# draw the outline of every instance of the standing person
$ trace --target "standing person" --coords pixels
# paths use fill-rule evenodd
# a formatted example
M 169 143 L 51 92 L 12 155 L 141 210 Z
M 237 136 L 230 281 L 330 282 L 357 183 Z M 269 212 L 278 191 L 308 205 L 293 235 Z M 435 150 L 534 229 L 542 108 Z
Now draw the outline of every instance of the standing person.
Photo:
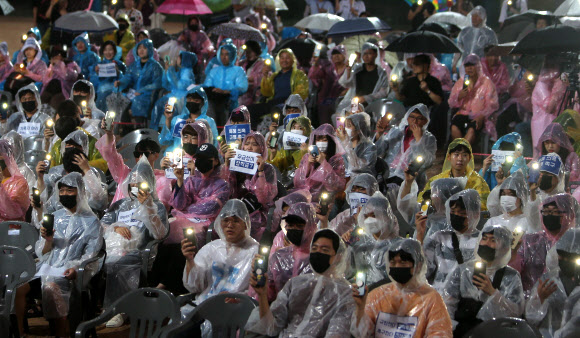
M 85 32 L 78 36 L 72 41 L 73 49 L 75 53 L 71 60 L 75 61 L 80 68 L 81 72 L 85 79 L 90 79 L 90 73 L 94 68 L 100 61 L 99 56 L 95 53 L 91 49 L 88 32 Z
M 198 65 L 203 66 L 205 61 L 209 60 L 214 56 L 215 52 L 214 46 L 204 31 L 202 30 L 203 26 L 198 16 L 191 16 L 188 20 L 188 26 L 180 35 L 177 40 L 180 45 L 186 50 L 194 53 L 197 55 Z
M 142 14 L 139 10 L 135 9 L 135 0 L 123 0 L 124 8 L 119 9 L 116 14 L 117 16 L 124 14 L 128 16 L 131 23 L 131 30 L 135 36 L 143 27 L 143 18 Z
M 479 58 L 484 57 L 484 48 L 489 45 L 497 45 L 498 43 L 497 37 L 492 29 L 486 26 L 486 20 L 487 16 L 486 11 L 482 6 L 477 6 L 470 12 L 471 18 L 471 26 L 463 28 L 458 37 L 458 45 L 463 51 L 463 58 L 466 58 L 470 54 L 476 54 Z M 458 73 L 456 65 L 459 60 L 458 53 L 454 59 L 452 70 L 453 70 L 453 73 Z
M 346 20 L 356 18 L 360 16 L 360 14 L 366 11 L 366 7 L 364 2 L 359 0 L 335 0 L 335 5 L 336 13 L 341 16 Z
M 43 34 L 50 28 L 51 22 L 51 15 L 46 15 L 50 10 L 52 13 L 52 9 L 58 2 L 58 0 L 35 0 L 32 7 L 33 13 L 33 22 L 32 27 L 37 27 L 40 33 L 41 37 L 45 35 Z
M 131 50 L 132 50 L 136 43 L 135 39 L 135 35 L 131 31 L 131 24 L 129 18 L 126 14 L 118 14 L 116 17 L 116 21 L 118 24 L 119 29 L 112 32 L 113 33 L 106 34 L 103 38 L 104 41 L 112 41 L 118 46 L 122 48 L 122 59 L 123 61 Z

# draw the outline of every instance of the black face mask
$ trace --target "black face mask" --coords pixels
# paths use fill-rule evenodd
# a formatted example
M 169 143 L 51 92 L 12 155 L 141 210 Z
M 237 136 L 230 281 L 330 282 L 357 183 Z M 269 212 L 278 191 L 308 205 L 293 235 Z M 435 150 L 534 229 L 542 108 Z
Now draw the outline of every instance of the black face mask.
M 401 267 L 391 267 L 389 270 L 389 274 L 392 279 L 396 282 L 401 284 L 405 284 L 409 282 L 409 281 L 412 277 L 411 268 Z
M 201 114 L 202 103 L 191 102 L 187 102 L 186 104 L 186 108 L 187 108 L 190 114 L 194 114 L 197 115 Z
M 481 258 L 488 262 L 492 262 L 495 258 L 495 253 L 496 249 L 490 247 L 485 245 L 480 245 L 477 253 Z
M 119 23 L 118 25 L 119 27 L 119 31 L 124 31 L 128 29 L 128 24 L 122 23 L 123 24 Z
M 198 148 L 198 146 L 194 144 L 188 143 L 184 143 L 183 146 L 183 150 L 188 154 L 192 156 L 193 156 Z M 197 165 L 197 162 L 196 163 Z
M 309 260 L 312 267 L 314 271 L 320 274 L 324 273 L 330 266 L 330 260 L 331 256 L 329 255 L 317 252 L 312 252 L 311 254 L 310 252 Z
M 450 214 L 450 219 L 451 225 L 453 229 L 459 232 L 463 231 L 465 228 L 464 222 L 465 222 L 466 217 L 460 216 L 454 214 Z
M 59 195 L 59 200 L 62 205 L 66 208 L 69 209 L 73 209 L 77 204 L 77 196 L 75 195 Z
M 548 231 L 553 232 L 557 232 L 561 229 L 560 216 L 552 215 L 544 215 L 546 216 L 542 216 L 544 225 Z
M 213 169 L 213 159 L 207 158 L 197 158 L 195 161 L 195 166 L 199 172 L 200 171 L 203 175 L 204 174 L 208 172 L 212 169 Z
M 74 95 L 73 97 L 73 101 L 79 106 L 81 106 L 81 102 L 84 101 L 88 103 L 88 96 L 80 95 Z
M 543 176 L 542 174 L 542 179 L 541 179 L 539 184 L 539 188 L 544 191 L 550 190 L 552 187 L 552 176 L 550 175 L 544 174 Z
M 31 112 L 33 112 L 37 107 L 37 102 L 35 101 L 27 101 L 21 103 L 22 105 L 23 110 L 30 113 Z
M 190 25 L 188 26 L 189 30 L 196 32 L 199 31 L 199 26 L 197 25 Z
M 0 169 L 3 170 L 7 167 L 6 166 L 5 160 L 1 159 L 3 160 L 0 160 Z
M 571 278 L 575 277 L 576 273 L 576 265 L 574 261 L 570 261 L 570 260 L 567 261 L 563 260 L 559 260 L 558 263 L 561 271 L 563 275 L 569 278 Z
M 287 239 L 293 244 L 299 247 L 302 242 L 302 238 L 304 230 L 292 229 L 288 229 L 286 235 Z

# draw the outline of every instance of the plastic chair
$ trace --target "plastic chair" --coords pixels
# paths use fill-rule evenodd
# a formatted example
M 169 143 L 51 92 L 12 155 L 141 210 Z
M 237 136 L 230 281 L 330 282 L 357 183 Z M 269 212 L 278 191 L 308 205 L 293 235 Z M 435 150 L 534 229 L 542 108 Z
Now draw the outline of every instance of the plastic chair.
M 89 330 L 108 321 L 116 314 L 123 313 L 128 316 L 131 325 L 129 337 L 159 337 L 163 330 L 163 324 L 166 319 L 170 319 L 173 323 L 180 322 L 180 311 L 176 300 L 170 292 L 164 290 L 152 288 L 141 288 L 133 291 L 127 294 L 117 301 L 101 315 L 94 319 L 80 324 L 75 333 L 76 338 L 85 337 Z
M 155 239 L 148 242 L 145 248 L 141 252 L 142 261 L 141 268 L 141 273 L 140 284 L 144 285 L 147 281 L 148 277 L 148 272 L 152 270 L 153 265 L 159 244 L 160 244 L 169 236 L 170 230 L 170 226 L 168 223 L 168 227 L 166 235 L 161 239 Z
M 145 128 L 141 129 L 135 130 L 125 135 L 117 144 L 117 148 L 120 148 L 125 145 L 131 144 L 135 144 L 144 139 L 149 138 L 157 142 L 159 138 L 159 133 L 154 130 Z
M 189 328 L 201 319 L 207 320 L 212 324 L 212 337 L 245 337 L 245 332 L 244 328 L 252 311 L 256 305 L 250 297 L 244 294 L 220 294 L 207 299 L 195 308 L 183 321 L 174 323 L 165 328 L 162 337 L 170 337 Z
M 23 140 L 24 146 L 24 151 L 28 152 L 32 150 L 43 151 L 43 138 L 41 137 L 35 136 L 31 136 L 29 137 L 28 137 Z
M 0 223 L 0 245 L 13 246 L 21 248 L 29 252 L 32 252 L 39 237 L 39 231 L 30 223 L 19 221 L 6 221 Z
M 34 170 L 39 161 L 44 160 L 45 160 L 46 154 L 48 153 L 42 150 L 29 150 L 31 151 L 26 151 L 24 156 L 25 158 L 25 163 L 30 166 L 30 168 Z
M 475 328 L 465 335 L 466 338 L 482 338 L 486 337 L 505 338 L 519 337 L 526 338 L 540 338 L 542 335 L 537 328 L 533 327 L 525 320 L 517 318 L 504 317 L 506 318 L 497 318 L 489 320 L 479 324 Z

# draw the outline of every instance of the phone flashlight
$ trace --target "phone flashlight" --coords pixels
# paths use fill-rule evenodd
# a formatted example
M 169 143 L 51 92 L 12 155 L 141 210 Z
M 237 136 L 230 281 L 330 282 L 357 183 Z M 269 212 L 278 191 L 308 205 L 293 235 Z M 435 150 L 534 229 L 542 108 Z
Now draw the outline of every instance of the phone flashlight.
M 349 67 L 352 67 L 354 63 L 355 62 L 357 57 L 356 54 L 352 53 L 349 57 Z
M 48 119 L 46 122 L 46 126 L 50 128 L 53 127 L 54 123 L 55 122 L 51 119 Z
M 149 186 L 147 182 L 142 182 L 139 187 L 142 191 L 147 192 L 149 191 Z
M 395 74 L 391 75 L 391 81 L 393 82 L 397 82 L 398 78 L 399 77 Z
M 174 109 L 174 106 L 177 100 L 175 97 L 171 97 L 168 101 L 168 107 L 169 105 L 168 109 L 171 111 L 175 110 Z
M 534 76 L 533 74 L 529 74 L 527 77 L 527 81 L 530 82 L 532 82 L 534 80 Z
M 266 65 L 269 66 L 271 65 L 271 60 L 270 59 L 266 59 L 265 62 Z
M 115 117 L 115 112 L 113 111 L 107 111 L 107 113 L 105 117 L 105 127 L 107 131 L 111 131 L 112 129 L 113 122 Z

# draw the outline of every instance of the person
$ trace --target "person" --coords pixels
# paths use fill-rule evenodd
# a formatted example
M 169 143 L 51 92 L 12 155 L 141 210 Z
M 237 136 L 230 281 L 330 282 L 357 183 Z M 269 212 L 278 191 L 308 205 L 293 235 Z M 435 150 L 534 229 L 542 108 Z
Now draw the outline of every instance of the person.
M 391 88 L 395 91 L 395 95 L 398 100 L 403 102 L 406 107 L 410 107 L 421 103 L 429 107 L 431 107 L 442 102 L 444 96 L 441 84 L 439 80 L 429 74 L 431 60 L 429 55 L 421 54 L 414 57 L 412 67 L 414 76 L 404 79 L 400 86 L 395 82 L 389 81 Z
M 122 78 L 113 84 L 120 92 L 130 87 L 134 92 L 134 96 L 131 100 L 131 109 L 132 117 L 142 126 L 146 125 L 146 121 L 150 113 L 149 109 L 151 102 L 152 93 L 161 87 L 161 83 L 163 72 L 161 65 L 153 59 L 153 44 L 151 40 L 147 39 L 140 42 L 137 46 L 137 50 L 139 61 L 132 64 Z
M 569 329 L 569 335 L 561 336 L 572 337 L 571 333 L 578 330 L 577 322 L 573 325 L 572 319 L 577 317 L 577 311 L 579 291 L 579 284 L 576 261 L 580 258 L 580 229 L 572 228 L 567 230 L 557 242 L 555 246 L 550 249 L 548 254 L 552 261 L 557 260 L 556 264 L 549 266 L 547 270 L 535 284 L 526 305 L 525 313 L 526 319 L 530 324 L 538 328 L 544 337 L 555 337 Z
M 10 56 L 7 43 L 5 41 L 0 43 L 0 88 L 3 88 L 4 82 L 13 71 L 13 66 L 10 60 Z
M 496 127 L 497 135 L 500 137 L 518 129 L 518 124 L 520 129 L 524 129 L 525 133 L 518 132 L 522 137 L 525 148 L 524 151 L 524 156 L 528 157 L 532 156 L 533 147 L 531 137 L 531 132 L 528 123 L 520 123 L 523 121 L 530 118 L 533 109 L 532 104 L 532 94 L 536 83 L 538 79 L 536 75 L 524 68 L 516 72 L 515 78 L 508 91 L 510 98 L 504 102 L 497 115 Z
M 37 27 L 42 37 L 46 31 L 50 28 L 51 22 L 51 15 L 47 15 L 47 12 L 52 12 L 52 9 L 57 2 L 48 0 L 38 0 L 33 2 L 33 27 Z
M 243 18 L 243 22 L 251 27 L 261 31 L 265 39 L 265 51 L 272 51 L 276 46 L 276 39 L 272 33 L 273 31 L 273 27 L 271 22 L 269 18 L 265 15 L 259 13 L 259 11 L 254 12 L 256 13 L 251 13 Z M 266 24 L 266 30 L 262 29 L 262 24 Z M 236 44 L 239 49 L 240 45 Z M 235 40 L 240 41 L 241 40 Z
M 552 248 L 568 229 L 578 227 L 578 223 L 580 211 L 580 207 L 578 203 L 571 195 L 562 193 L 546 198 L 542 203 L 540 209 L 542 229 L 538 232 L 525 234 L 522 238 L 521 244 L 517 252 L 516 258 L 509 264 L 520 273 L 525 294 L 528 299 L 534 289 L 534 285 L 539 280 L 546 268 L 546 259 L 548 251 Z
M 485 225 L 482 230 L 476 248 L 475 259 L 466 262 L 457 266 L 449 276 L 446 282 L 442 293 L 449 315 L 453 321 L 454 327 L 454 336 L 462 337 L 479 323 L 493 318 L 510 317 L 520 317 L 524 310 L 525 302 L 521 279 L 518 272 L 507 264 L 511 257 L 510 250 L 512 239 L 511 231 L 499 225 Z M 478 264 L 483 264 L 485 273 L 475 273 Z
M 549 154 L 541 156 L 538 161 L 538 165 L 539 175 L 536 182 L 531 182 L 529 185 L 530 196 L 529 201 L 529 209 L 531 212 L 529 219 L 533 229 L 541 229 L 540 216 L 539 212 L 541 208 L 540 207 L 545 199 L 558 194 L 565 193 L 565 171 L 560 157 L 555 153 L 549 153 Z
M 521 170 L 525 173 L 527 172 L 526 161 L 523 155 L 524 149 L 521 136 L 516 132 L 512 132 L 501 137 L 496 141 L 492 147 L 492 150 L 507 151 L 513 152 L 511 165 L 509 168 L 509 172 L 504 172 L 504 167 L 500 166 L 496 170 L 492 170 L 492 167 L 494 155 L 493 154 L 485 158 L 483 162 L 483 167 L 479 170 L 479 175 L 483 177 L 491 190 L 493 190 L 497 185 L 501 185 L 501 183 L 505 178 L 519 170 Z M 509 162 L 504 162 L 501 164 L 510 165 Z M 507 157 L 503 160 L 508 160 Z
M 257 280 L 253 274 L 250 278 L 250 284 L 259 297 L 259 306 L 252 311 L 245 328 L 249 332 L 270 336 L 290 337 L 307 336 L 313 337 L 324 336 L 341 336 L 348 331 L 350 313 L 354 310 L 354 303 L 349 285 L 344 278 L 344 270 L 346 266 L 346 248 L 342 240 L 334 231 L 327 229 L 317 231 L 314 235 L 310 249 L 309 260 L 313 273 L 303 274 L 290 279 L 278 294 L 276 299 L 270 306 L 268 302 L 266 286 L 257 286 Z
M 457 0 L 457 2 L 451 7 L 451 11 L 456 12 L 462 14 L 466 16 L 474 9 L 474 6 L 471 0 Z
M 262 51 L 260 44 L 253 40 L 248 40 L 245 44 L 246 47 L 245 52 L 245 59 L 239 60 L 238 64 L 246 73 L 248 84 L 248 88 L 246 92 L 238 98 L 239 104 L 247 106 L 254 104 L 258 100 L 261 95 L 260 86 L 263 75 L 263 71 L 265 60 L 261 57 Z
M 348 176 L 363 173 L 376 173 L 375 166 L 377 162 L 377 150 L 375 145 L 370 139 L 370 116 L 364 112 L 348 116 L 345 120 L 345 125 L 338 128 L 337 135 L 340 140 L 345 150 L 348 163 L 347 167 Z
M 279 125 L 280 121 L 280 117 L 277 121 L 272 120 L 269 127 L 269 132 L 273 132 L 277 131 L 280 135 L 278 136 L 281 138 L 287 127 L 289 122 L 293 119 L 300 116 L 304 117 L 308 117 L 309 113 L 305 102 L 300 95 L 296 94 L 291 94 L 286 100 L 282 109 L 282 125 Z M 267 140 L 269 143 L 270 137 L 272 136 L 268 135 Z
M 458 109 L 451 121 L 451 133 L 452 139 L 464 137 L 470 144 L 474 144 L 480 132 L 484 131 L 492 137 L 496 135 L 495 127 L 489 116 L 499 109 L 498 96 L 494 84 L 481 70 L 481 63 L 479 57 L 473 53 L 464 58 L 464 63 L 466 75 L 456 82 L 453 88 L 448 101 L 450 107 Z
M 527 0 L 518 0 L 512 1 L 508 0 L 504 0 L 501 7 L 500 14 L 498 22 L 500 23 L 500 27 L 503 27 L 505 20 L 510 17 L 516 15 L 524 13 L 528 11 L 528 7 Z
M 81 109 L 81 118 L 99 121 L 93 123 L 93 128 L 90 133 L 94 137 L 100 136 L 100 130 L 98 129 L 98 125 L 105 116 L 105 113 L 96 106 L 95 99 L 96 94 L 95 93 L 94 87 L 92 82 L 85 80 L 78 80 L 73 85 L 70 92 L 70 97 Z M 84 128 L 89 130 L 89 124 L 86 119 L 85 121 L 80 123 Z M 83 101 L 85 102 L 83 107 Z
M 134 48 L 136 43 L 134 35 L 131 30 L 131 22 L 127 14 L 120 13 L 115 16 L 116 21 L 118 25 L 119 29 L 107 34 L 103 37 L 103 41 L 113 41 L 117 46 L 121 47 L 122 51 L 122 60 L 125 60 L 129 52 Z
M 401 331 L 405 335 L 417 337 L 452 337 L 452 325 L 441 296 L 428 283 L 425 278 L 428 258 L 424 256 L 419 242 L 413 239 L 403 239 L 392 244 L 384 258 L 389 260 L 386 270 L 390 278 L 394 282 L 380 286 L 369 293 L 365 290 L 364 296 L 360 296 L 358 288 L 353 285 L 352 296 L 356 304 L 356 311 L 351 312 L 350 333 L 356 337 L 369 337 L 378 332 L 395 336 Z
M 12 147 L 14 159 L 18 167 L 20 173 L 24 178 L 28 184 L 31 195 L 33 190 L 36 186 L 37 179 L 35 174 L 25 161 L 25 155 L 23 139 L 21 135 L 13 130 L 2 136 L 2 139 L 7 141 L 10 146 Z
M 428 0 L 424 3 L 413 3 L 409 9 L 407 16 L 407 20 L 411 22 L 411 31 L 417 30 L 422 24 L 426 19 L 423 14 L 427 9 L 427 4 L 431 4 L 433 6 Z
M 272 220 L 270 230 L 271 238 L 273 234 L 273 240 L 269 252 L 270 259 L 275 252 L 281 248 L 287 247 L 291 245 L 291 243 L 288 239 L 284 231 L 280 231 L 285 223 L 282 222 L 282 217 L 286 216 L 290 206 L 299 203 L 311 203 L 311 197 L 308 191 L 302 190 L 298 190 L 280 198 L 275 201 L 275 207 L 272 216 Z
M 136 48 L 133 48 L 130 53 L 128 53 L 125 59 L 126 66 L 130 66 L 138 57 Z M 138 43 L 146 39 L 150 39 L 150 36 L 149 31 L 145 30 L 146 29 L 142 29 L 135 35 L 136 39 L 136 43 Z M 157 50 L 154 46 L 153 51 L 153 59 L 154 59 L 159 62 L 160 60 L 159 54 Z
M 90 73 L 93 68 L 100 62 L 100 58 L 96 53 L 91 50 L 91 46 L 88 33 L 84 32 L 76 37 L 72 42 L 74 54 L 72 60 L 76 62 L 79 67 L 80 67 L 82 75 L 86 78 L 90 78 Z
M 115 203 L 102 218 L 102 223 L 107 252 L 105 263 L 107 278 L 104 303 L 104 307 L 109 307 L 118 299 L 129 292 L 138 288 L 140 281 L 140 273 L 142 261 L 142 251 L 150 240 L 160 240 L 166 237 L 169 227 L 167 212 L 163 204 L 157 199 L 155 174 L 146 156 L 142 156 L 121 184 L 124 198 Z M 118 327 L 122 326 L 126 318 L 125 314 L 119 313 L 107 322 L 107 327 Z
M 124 75 L 127 69 L 126 65 L 121 61 L 122 53 L 122 48 L 118 47 L 115 42 L 111 40 L 106 40 L 100 48 L 101 60 L 99 63 L 91 72 L 90 79 L 96 89 L 97 96 L 96 105 L 99 110 L 104 111 L 108 110 L 106 99 L 114 90 L 114 82 Z M 100 65 L 110 64 L 111 63 L 115 64 L 116 72 L 116 76 L 112 77 L 100 77 L 99 74 Z
M 272 69 L 267 63 L 263 69 L 263 76 L 261 82 L 261 93 L 271 105 L 278 105 L 284 103 L 291 94 L 298 94 L 304 101 L 308 96 L 308 77 L 303 71 L 298 69 L 297 59 L 291 49 L 282 49 L 277 54 L 275 62 L 275 66 L 276 72 L 272 73 Z M 252 120 L 256 120 L 264 114 L 258 116 L 252 116 Z
M 24 221 L 26 213 L 30 205 L 29 192 L 29 187 L 25 177 L 20 172 L 15 157 L 14 149 L 7 140 L 3 139 L 0 142 L 0 201 L 2 201 L 0 205 L 0 222 L 15 220 Z
M 28 37 L 24 43 L 20 51 L 14 64 L 13 71 L 18 73 L 36 83 L 41 82 L 47 70 L 47 65 L 42 59 L 43 54 L 37 39 Z
M 37 129 L 33 128 L 34 132 L 30 132 L 25 136 L 38 136 L 44 134 L 45 122 L 51 117 L 40 110 L 41 106 L 41 101 L 39 92 L 36 86 L 32 83 L 23 87 L 18 91 L 15 99 L 16 105 L 18 111 L 9 116 L 7 120 L 0 120 L 0 134 L 4 135 L 11 130 L 18 130 L 21 124 L 23 126 L 37 126 L 34 124 L 39 124 Z M 33 125 L 29 125 L 28 123 L 33 123 Z
M 238 106 L 238 97 L 246 92 L 248 88 L 248 80 L 243 68 L 236 66 L 237 54 L 237 48 L 232 44 L 225 44 L 219 48 L 217 54 L 218 62 L 218 66 L 211 69 L 204 82 L 203 86 L 209 94 L 208 96 L 212 104 L 213 115 L 220 125 L 224 125 L 226 118 L 226 111 L 230 111 L 234 109 Z
M 476 6 L 469 14 L 471 17 L 471 26 L 468 26 L 462 29 L 457 39 L 458 45 L 463 52 L 463 58 L 466 58 L 469 54 L 476 54 L 479 58 L 484 57 L 484 48 L 489 45 L 497 45 L 498 43 L 497 37 L 494 31 L 486 25 L 487 13 L 485 8 L 481 6 Z M 456 64 L 459 58 L 455 57 L 453 65 L 453 73 L 457 73 Z
M 123 0 L 123 8 L 118 9 L 116 14 L 117 16 L 122 15 L 127 15 L 131 23 L 131 29 L 134 35 L 137 35 L 139 31 L 143 28 L 143 16 L 141 12 L 135 8 L 135 0 Z
M 450 197 L 446 203 L 446 215 L 447 221 L 451 228 L 438 231 L 433 233 L 430 237 L 426 237 L 424 241 L 424 248 L 428 266 L 426 278 L 429 280 L 435 289 L 442 294 L 447 277 L 457 266 L 474 258 L 474 252 L 480 232 L 476 227 L 480 218 L 480 200 L 477 191 L 470 189 L 466 189 Z
M 339 84 L 345 88 L 350 88 L 337 108 L 339 111 L 349 106 L 353 98 L 358 98 L 358 102 L 367 105 L 374 101 L 387 95 L 389 90 L 389 75 L 386 70 L 376 64 L 375 61 L 379 53 L 379 48 L 373 44 L 369 42 L 362 45 L 361 51 L 363 63 L 357 63 L 353 66 L 348 65 L 346 70 L 339 79 Z
M 44 103 L 48 103 L 52 108 L 56 109 L 61 102 L 69 98 L 70 91 L 74 83 L 78 78 L 81 73 L 81 70 L 75 61 L 67 60 L 66 57 L 66 52 L 58 47 L 54 46 L 50 55 L 51 57 L 50 64 L 43 78 L 43 87 L 41 93 L 41 101 Z
M 342 16 L 345 20 L 352 19 L 359 17 L 361 13 L 366 12 L 366 7 L 364 2 L 360 0 L 335 0 L 335 8 L 336 14 Z
M 535 149 L 538 157 L 542 155 L 546 155 L 549 153 L 555 153 L 559 155 L 564 165 L 564 170 L 570 173 L 569 181 L 580 181 L 580 159 L 575 151 L 568 135 L 560 123 L 552 123 L 547 125 L 539 139 Z
M 303 16 L 305 17 L 316 14 L 323 13 L 335 14 L 335 9 L 333 5 L 330 1 L 322 0 L 307 0 L 306 5 Z
M 215 48 L 211 41 L 203 30 L 203 26 L 198 16 L 189 16 L 187 23 L 187 27 L 179 36 L 177 40 L 180 45 L 186 50 L 195 53 L 197 56 L 198 64 L 202 65 L 204 61 L 212 58 L 215 54 Z
M 506 64 L 500 60 L 500 56 L 489 53 L 497 46 L 493 45 L 489 45 L 484 48 L 485 57 L 481 58 L 481 69 L 484 75 L 485 75 L 494 83 L 500 102 L 505 102 L 509 97 L 508 91 L 510 86 L 511 79 Z
M 306 143 L 302 143 L 298 149 L 292 149 L 288 150 L 284 149 L 277 150 L 277 148 L 270 147 L 268 162 L 277 168 L 281 173 L 291 172 L 296 170 L 296 168 L 300 166 L 300 162 L 309 149 Z M 299 116 L 289 120 L 285 128 L 285 131 L 304 136 L 310 137 L 312 130 L 311 120 L 305 116 Z

